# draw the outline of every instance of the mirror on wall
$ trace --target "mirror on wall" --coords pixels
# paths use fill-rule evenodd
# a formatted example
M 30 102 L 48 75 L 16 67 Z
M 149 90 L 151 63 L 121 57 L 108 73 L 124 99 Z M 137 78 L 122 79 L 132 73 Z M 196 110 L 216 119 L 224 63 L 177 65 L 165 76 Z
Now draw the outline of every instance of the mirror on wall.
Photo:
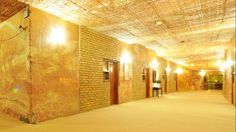
M 142 80 L 145 81 L 146 77 L 146 68 L 144 66 L 142 73 Z
M 109 71 L 108 64 L 108 60 L 105 60 L 104 58 L 103 63 L 103 80 L 105 81 L 109 81 Z

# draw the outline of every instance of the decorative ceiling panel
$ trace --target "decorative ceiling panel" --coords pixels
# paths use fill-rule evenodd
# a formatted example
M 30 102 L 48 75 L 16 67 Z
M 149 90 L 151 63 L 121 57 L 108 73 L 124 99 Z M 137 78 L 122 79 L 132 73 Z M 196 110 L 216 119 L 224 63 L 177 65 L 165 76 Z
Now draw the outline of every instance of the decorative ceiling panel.
M 228 48 L 228 43 L 235 34 L 235 0 L 19 0 L 29 4 L 35 7 L 51 13 L 74 23 L 83 25 L 100 32 L 116 38 L 130 44 L 140 44 L 152 49 L 160 56 L 187 66 L 194 69 L 210 69 L 215 68 L 213 62 L 223 57 L 225 48 Z

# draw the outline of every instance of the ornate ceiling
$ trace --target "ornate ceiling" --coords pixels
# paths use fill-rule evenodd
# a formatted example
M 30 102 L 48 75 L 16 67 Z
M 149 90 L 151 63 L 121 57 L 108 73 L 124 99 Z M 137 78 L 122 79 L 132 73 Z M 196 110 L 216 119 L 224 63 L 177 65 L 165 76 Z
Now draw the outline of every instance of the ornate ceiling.
M 18 0 L 24 2 L 25 2 L 35 7 L 51 13 L 74 23 L 86 26 L 97 31 L 108 35 L 130 44 L 140 44 L 152 49 L 160 56 L 184 65 L 192 69 L 215 69 L 215 62 L 224 56 L 224 50 L 228 48 L 229 42 L 235 34 L 235 0 Z

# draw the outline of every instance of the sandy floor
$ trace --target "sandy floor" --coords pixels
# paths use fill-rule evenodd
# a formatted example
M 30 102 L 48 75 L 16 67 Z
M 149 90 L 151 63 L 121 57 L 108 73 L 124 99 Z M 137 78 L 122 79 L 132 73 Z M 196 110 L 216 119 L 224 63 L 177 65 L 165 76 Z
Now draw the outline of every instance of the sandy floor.
M 3 132 L 70 132 L 235 132 L 235 107 L 227 102 L 219 91 L 198 91 L 196 92 L 180 92 L 168 94 L 160 98 L 151 98 L 108 107 L 72 116 L 60 118 L 40 123 L 36 125 L 25 124 L 9 117 L 8 116 L 0 115 L 0 131 Z

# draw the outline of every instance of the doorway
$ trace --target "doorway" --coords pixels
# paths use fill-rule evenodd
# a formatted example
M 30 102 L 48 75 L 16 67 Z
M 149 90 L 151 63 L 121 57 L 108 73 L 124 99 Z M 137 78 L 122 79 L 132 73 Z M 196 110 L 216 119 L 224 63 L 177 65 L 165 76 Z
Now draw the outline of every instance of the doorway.
M 118 62 L 108 61 L 109 76 L 110 80 L 110 104 L 118 104 L 118 76 L 119 78 L 118 73 L 119 73 L 118 70 Z
M 176 73 L 174 73 L 174 77 L 176 82 L 176 91 L 178 91 L 178 74 Z
M 166 72 L 163 76 L 163 78 L 164 84 L 163 82 L 164 86 L 164 92 L 167 93 L 167 75 Z
M 145 74 L 146 73 L 145 77 L 146 91 L 146 96 L 147 98 L 150 97 L 150 88 L 151 84 L 149 83 L 151 83 L 150 78 L 150 68 L 146 68 L 145 70 L 146 70 Z
M 235 68 L 234 64 L 231 68 L 231 79 L 232 77 L 231 83 L 232 81 L 231 88 L 231 100 L 232 104 L 235 104 L 235 86 L 236 88 L 235 81 Z

